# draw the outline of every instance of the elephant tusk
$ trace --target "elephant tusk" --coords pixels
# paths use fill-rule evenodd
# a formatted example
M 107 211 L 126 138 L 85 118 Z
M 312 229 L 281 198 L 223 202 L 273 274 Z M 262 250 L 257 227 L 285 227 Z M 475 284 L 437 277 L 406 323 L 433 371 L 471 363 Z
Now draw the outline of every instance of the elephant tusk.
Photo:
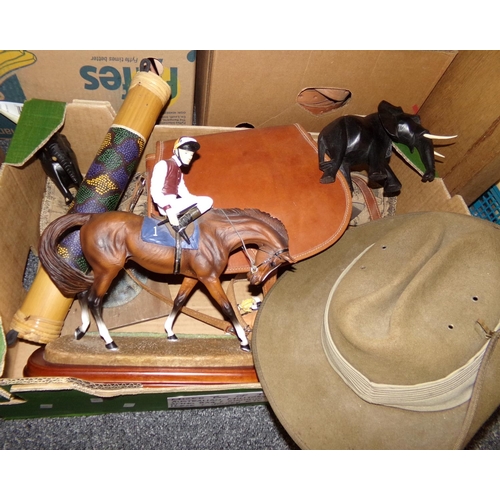
M 423 134 L 423 136 L 429 139 L 452 139 L 458 137 L 457 135 L 449 136 L 441 136 L 429 134 Z
M 434 155 L 439 157 L 441 158 L 445 158 L 445 156 L 440 153 L 439 153 L 435 151 L 434 150 Z

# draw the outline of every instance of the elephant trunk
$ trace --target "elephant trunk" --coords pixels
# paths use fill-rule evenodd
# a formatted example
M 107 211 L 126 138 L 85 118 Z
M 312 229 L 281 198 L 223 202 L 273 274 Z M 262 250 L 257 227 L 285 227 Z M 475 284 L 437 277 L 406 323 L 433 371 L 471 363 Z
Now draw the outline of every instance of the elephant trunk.
M 424 182 L 432 181 L 435 177 L 434 149 L 432 140 L 429 139 L 423 136 L 420 136 L 415 145 L 416 148 L 419 153 L 425 168 L 425 172 L 421 180 Z

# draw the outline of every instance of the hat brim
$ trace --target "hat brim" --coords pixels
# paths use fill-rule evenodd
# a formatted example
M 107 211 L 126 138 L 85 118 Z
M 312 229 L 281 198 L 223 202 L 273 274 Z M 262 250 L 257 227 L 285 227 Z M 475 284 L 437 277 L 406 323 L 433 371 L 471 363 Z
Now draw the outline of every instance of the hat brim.
M 320 254 L 296 265 L 294 269 L 285 272 L 265 297 L 254 325 L 252 345 L 256 370 L 265 394 L 276 416 L 298 446 L 304 449 L 449 449 L 464 446 L 499 404 L 500 398 L 499 390 L 491 387 L 498 384 L 486 384 L 487 402 L 478 405 L 479 410 L 467 432 L 465 442 L 460 438 L 466 418 L 469 402 L 445 411 L 425 412 L 410 411 L 368 403 L 356 395 L 333 369 L 324 354 L 321 339 L 323 317 L 330 290 L 344 269 L 366 248 L 386 232 L 399 227 L 422 214 L 410 214 L 386 218 L 357 227 L 349 228 L 337 243 Z M 486 376 L 486 380 L 495 380 L 500 374 L 500 349 L 496 348 L 487 367 L 492 373 Z M 454 214 L 459 217 L 470 217 Z

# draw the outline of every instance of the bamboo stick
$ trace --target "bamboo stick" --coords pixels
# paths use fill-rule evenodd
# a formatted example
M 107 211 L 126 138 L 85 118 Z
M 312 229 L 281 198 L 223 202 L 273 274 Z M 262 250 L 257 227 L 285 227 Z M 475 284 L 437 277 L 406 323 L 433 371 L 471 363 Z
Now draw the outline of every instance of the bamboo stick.
M 70 208 L 69 212 L 98 212 L 116 209 L 120 198 L 136 168 L 146 143 L 152 132 L 157 119 L 170 98 L 171 90 L 168 84 L 159 76 L 152 72 L 138 72 L 132 80 L 128 93 L 99 150 L 97 155 L 75 197 L 75 204 Z M 13 317 L 10 327 L 9 338 L 16 337 L 37 343 L 46 344 L 54 340 L 60 335 L 64 320 L 74 299 L 63 296 L 41 266 L 22 305 Z M 59 244 L 65 254 L 71 261 L 72 265 L 84 267 L 79 244 L 79 231 L 75 231 Z M 124 138 L 128 141 L 136 141 L 137 148 L 132 147 L 126 154 L 123 164 L 110 166 L 105 163 L 117 141 Z

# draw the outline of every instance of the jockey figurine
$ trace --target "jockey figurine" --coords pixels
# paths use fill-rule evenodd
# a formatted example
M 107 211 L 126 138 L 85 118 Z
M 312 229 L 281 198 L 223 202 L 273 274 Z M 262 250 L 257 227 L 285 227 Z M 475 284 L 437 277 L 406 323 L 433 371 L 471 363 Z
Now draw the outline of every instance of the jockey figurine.
M 195 153 L 200 147 L 199 143 L 193 138 L 184 136 L 179 138 L 174 144 L 173 155 L 170 159 L 159 161 L 154 167 L 152 175 L 150 191 L 152 199 L 156 203 L 159 213 L 167 218 L 174 230 L 182 236 L 186 242 L 190 242 L 185 230 L 187 226 L 211 208 L 214 200 L 207 196 L 196 196 L 191 194 L 185 185 L 181 168 L 189 166 Z

